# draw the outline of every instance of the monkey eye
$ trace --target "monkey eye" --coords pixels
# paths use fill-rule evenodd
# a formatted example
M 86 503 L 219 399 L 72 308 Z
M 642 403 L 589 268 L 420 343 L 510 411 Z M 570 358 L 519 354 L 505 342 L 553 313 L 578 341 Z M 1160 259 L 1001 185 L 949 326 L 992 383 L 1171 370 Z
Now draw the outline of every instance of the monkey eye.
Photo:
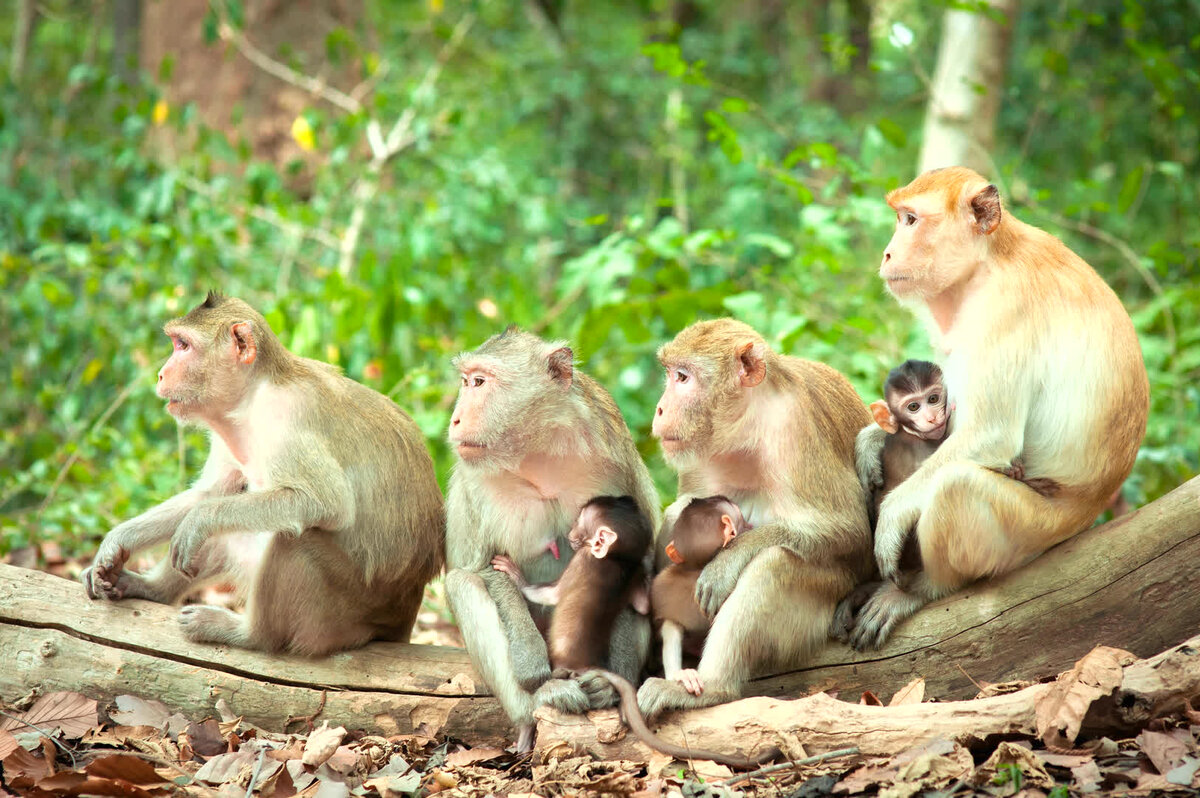
M 682 370 L 676 370 L 675 374 L 677 382 L 681 384 L 685 383 L 689 380 L 690 376 L 686 371 Z
M 940 400 L 940 396 L 937 394 L 931 394 L 928 399 L 929 404 L 934 405 L 938 404 Z
M 473 383 L 474 387 L 481 387 L 485 382 L 485 378 L 481 376 L 477 375 L 473 377 Z
M 190 346 L 187 341 L 180 337 L 176 336 L 172 337 L 173 347 L 174 351 L 186 351 L 190 349 Z
M 902 216 L 902 220 L 905 225 L 910 226 L 916 223 L 917 219 L 916 215 L 911 212 L 905 212 Z
M 907 409 L 911 412 L 917 412 L 920 408 L 920 402 L 911 402 L 907 405 Z

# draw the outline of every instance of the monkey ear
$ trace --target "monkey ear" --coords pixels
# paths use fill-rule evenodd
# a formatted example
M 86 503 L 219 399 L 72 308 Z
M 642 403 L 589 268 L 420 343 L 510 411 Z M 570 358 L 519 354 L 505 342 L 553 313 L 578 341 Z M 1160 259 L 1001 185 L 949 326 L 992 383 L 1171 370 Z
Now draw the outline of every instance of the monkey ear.
M 732 519 L 729 515 L 723 514 L 721 518 L 723 537 L 722 549 L 724 548 L 737 536 L 738 532 L 737 528 Z
M 970 206 L 980 232 L 986 235 L 990 234 L 998 228 L 1001 218 L 1001 204 L 998 190 L 995 185 L 988 184 L 970 199 Z
M 246 365 L 252 364 L 256 358 L 257 350 L 251 322 L 238 322 L 231 327 L 231 336 L 232 352 L 235 359 Z
M 617 533 L 607 526 L 599 526 L 594 534 L 590 545 L 592 554 L 595 558 L 600 559 L 604 558 L 607 554 L 610 548 L 617 541 Z
M 894 434 L 898 431 L 899 427 L 886 402 L 881 399 L 871 403 L 869 407 L 876 424 L 890 434 Z
M 760 342 L 751 341 L 739 345 L 737 351 L 739 362 L 739 376 L 740 384 L 744 387 L 754 387 L 761 383 L 765 376 L 766 370 L 764 347 Z
M 548 370 L 552 379 L 556 382 L 561 383 L 564 388 L 569 388 L 572 382 L 573 374 L 573 351 L 568 347 L 560 347 L 549 354 L 548 361 Z

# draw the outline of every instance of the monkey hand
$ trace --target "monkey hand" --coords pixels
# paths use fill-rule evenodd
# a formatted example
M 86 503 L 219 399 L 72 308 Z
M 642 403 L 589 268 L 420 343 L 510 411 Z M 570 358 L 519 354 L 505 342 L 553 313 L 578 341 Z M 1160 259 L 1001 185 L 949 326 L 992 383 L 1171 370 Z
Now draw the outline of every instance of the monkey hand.
M 117 600 L 123 598 L 125 593 L 125 583 L 121 578 L 131 551 L 120 545 L 107 546 L 103 542 L 92 564 L 80 577 L 89 598 L 95 600 L 100 599 Z
M 572 714 L 582 714 L 588 711 L 590 707 L 590 700 L 580 683 L 574 679 L 568 678 L 551 678 L 538 688 L 534 695 L 534 701 L 537 706 L 551 706 L 565 713 Z
M 714 618 L 735 587 L 744 565 L 737 549 L 731 549 L 721 553 L 703 568 L 697 580 L 695 598 L 703 613 L 710 619 Z
M 883 582 L 861 607 L 854 619 L 853 626 L 848 635 L 848 642 L 854 649 L 861 651 L 880 648 L 888 638 L 896 625 L 912 615 L 926 603 L 926 599 L 914 592 L 906 592 L 892 583 Z
M 921 514 L 921 506 L 907 496 L 903 484 L 885 497 L 881 506 L 875 533 L 875 556 L 879 571 L 883 579 L 898 584 L 902 581 L 901 558 L 909 535 L 914 534 L 916 526 Z
M 691 695 L 698 696 L 703 693 L 703 682 L 696 669 L 683 669 L 674 674 L 673 680 L 679 682 Z
M 511 558 L 506 555 L 496 555 L 491 559 L 491 564 L 494 569 L 508 575 L 518 587 L 525 588 L 528 583 L 516 563 Z
M 169 555 L 173 569 L 191 578 L 195 577 L 199 571 L 200 552 L 211 533 L 198 516 L 197 510 L 193 510 L 182 521 L 171 538 Z

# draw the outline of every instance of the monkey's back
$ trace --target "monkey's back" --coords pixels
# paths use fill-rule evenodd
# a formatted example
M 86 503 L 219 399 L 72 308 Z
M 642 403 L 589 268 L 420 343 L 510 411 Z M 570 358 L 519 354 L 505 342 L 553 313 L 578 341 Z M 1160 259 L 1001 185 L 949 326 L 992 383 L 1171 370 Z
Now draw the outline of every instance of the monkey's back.
M 425 582 L 437 575 L 444 562 L 444 507 L 432 460 L 419 427 L 412 418 L 387 397 L 342 375 L 338 370 L 321 362 L 300 358 L 294 379 L 302 380 L 309 389 L 304 424 L 308 432 L 320 436 L 355 488 L 355 510 L 351 525 L 338 531 L 343 547 L 360 566 L 367 582 L 379 584 Z
M 551 667 L 576 670 L 605 666 L 613 626 L 617 617 L 627 604 L 636 579 L 641 578 L 642 571 L 639 564 L 606 558 L 597 559 L 584 550 L 574 555 L 560 581 L 560 600 L 554 611 L 548 634 Z
M 700 571 L 672 564 L 659 573 L 654 579 L 651 585 L 651 605 L 653 616 L 657 622 L 670 621 L 679 624 L 687 634 L 705 634 L 711 625 L 696 601 L 694 595 Z

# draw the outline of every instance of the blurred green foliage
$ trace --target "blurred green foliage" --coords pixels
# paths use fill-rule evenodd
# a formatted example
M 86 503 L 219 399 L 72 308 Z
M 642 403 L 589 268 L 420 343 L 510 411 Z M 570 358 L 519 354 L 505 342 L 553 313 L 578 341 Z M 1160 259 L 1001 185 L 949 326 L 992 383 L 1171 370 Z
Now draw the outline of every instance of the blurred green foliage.
M 0 94 L 0 340 L 5 387 L 0 393 L 0 552 L 44 540 L 70 552 L 89 548 L 111 525 L 164 499 L 194 475 L 205 449 L 199 432 L 178 432 L 153 394 L 154 374 L 170 349 L 159 327 L 217 286 L 257 304 L 292 351 L 339 364 L 352 377 L 388 394 L 418 419 L 444 481 L 451 460 L 442 439 L 457 385 L 448 360 L 511 322 L 572 343 L 582 366 L 613 392 L 666 499 L 675 488 L 648 429 L 662 381 L 655 348 L 694 319 L 733 314 L 761 330 L 782 350 L 833 364 L 870 401 L 891 364 L 929 352 L 923 329 L 885 293 L 875 270 L 894 221 L 881 196 L 913 176 L 943 5 L 896 0 L 874 2 L 869 65 L 854 67 L 857 50 L 835 23 L 812 38 L 784 36 L 752 11 L 768 2 L 693 1 L 682 27 L 665 1 L 558 3 L 559 29 L 534 24 L 523 2 L 368 3 L 362 26 L 330 35 L 326 55 L 367 77 L 388 65 L 361 113 L 349 114 L 315 101 L 304 113 L 315 146 L 309 166 L 256 161 L 246 143 L 201 125 L 194 109 L 160 106 L 153 74 L 141 88 L 126 87 L 108 67 L 109 23 L 89 5 L 48 1 L 19 88 L 7 73 Z M 1094 265 L 1121 296 L 1139 329 L 1154 398 L 1149 432 L 1126 494 L 1140 504 L 1200 470 L 1196 387 L 1200 369 L 1200 197 L 1200 41 L 1187 0 L 1032 1 L 1022 4 L 1004 95 L 993 177 L 1019 217 L 1057 233 Z M 412 107 L 415 144 L 385 164 L 349 274 L 339 273 L 336 241 L 352 218 L 355 184 L 366 174 L 368 120 L 387 128 Z M 478 15 L 430 90 L 415 91 L 464 13 Z M 0 18 L 0 54 L 8 64 L 13 22 Z M 818 81 L 840 88 L 833 100 L 821 100 Z

